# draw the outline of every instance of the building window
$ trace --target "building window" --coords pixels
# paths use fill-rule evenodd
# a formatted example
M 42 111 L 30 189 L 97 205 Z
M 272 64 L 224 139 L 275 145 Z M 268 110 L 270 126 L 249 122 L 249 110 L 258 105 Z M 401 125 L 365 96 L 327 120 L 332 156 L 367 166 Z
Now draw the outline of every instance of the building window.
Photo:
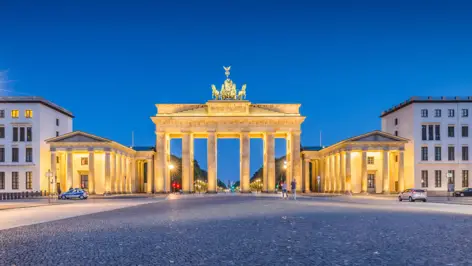
M 395 162 L 398 162 L 398 155 L 395 155 Z
M 1 109 L 3 110 L 0 110 L 0 118 L 4 118 L 5 116 L 5 110 Z
M 32 149 L 33 148 L 29 147 L 27 148 L 26 149 L 26 156 L 25 160 L 26 162 L 30 162 L 34 161 L 32 159 L 33 156 Z
M 435 170 L 435 186 L 436 188 L 440 188 L 442 185 L 441 174 L 441 170 Z
M 26 141 L 31 142 L 32 140 L 32 129 L 31 127 L 27 127 L 26 130 Z
M 58 156 L 56 156 L 56 163 L 60 163 L 60 157 Z
M 449 125 L 448 128 L 448 137 L 454 137 L 455 134 L 454 133 L 455 129 L 454 131 L 454 127 L 453 125 Z
M 12 150 L 12 162 L 19 162 L 19 148 L 17 147 L 13 147 Z
M 448 117 L 454 117 L 455 114 L 454 109 L 448 109 Z
M 468 109 L 462 109 L 462 117 L 468 117 Z
M 5 138 L 5 127 L 1 126 L 0 127 L 0 138 L 3 138 L 1 139 Z
M 23 127 L 18 128 L 20 129 L 20 141 L 23 141 L 24 143 L 25 139 L 25 128 Z
M 17 172 L 12 172 L 12 189 L 19 189 L 19 173 Z
M 11 113 L 11 117 L 14 118 L 18 118 L 19 116 L 19 110 L 12 110 Z
M 469 153 L 468 146 L 462 146 L 462 160 L 464 161 L 468 161 L 468 155 Z
M 395 126 L 398 125 L 398 118 L 395 118 L 394 122 Z
M 442 150 L 440 146 L 436 146 L 435 149 L 435 161 L 441 161 Z
M 468 137 L 468 127 L 467 125 L 463 125 L 462 128 L 462 137 Z
M 5 172 L 0 172 L 0 189 L 5 189 Z
M 448 160 L 450 161 L 454 161 L 455 159 L 455 150 L 454 146 L 449 146 L 448 149 Z
M 83 175 L 79 176 L 81 177 L 81 188 L 84 189 L 88 189 L 88 175 Z
M 82 157 L 81 160 L 81 165 L 88 165 L 88 158 L 86 157 Z
M 30 172 L 26 172 L 26 189 L 32 189 L 32 172 L 28 171 Z
M 25 117 L 28 118 L 32 118 L 33 116 L 33 111 L 31 110 L 25 110 Z
M 421 147 L 421 160 L 424 161 L 428 161 L 428 147 Z
M 368 178 L 367 182 L 368 188 L 375 188 L 375 174 L 368 174 Z
M 428 186 L 428 171 L 426 170 L 422 170 L 421 175 L 421 185 L 423 188 L 427 188 Z
M 5 149 L 4 147 L 0 147 L 0 162 L 5 162 Z
M 395 131 L 394 134 L 396 136 L 398 136 L 398 131 Z
M 56 137 L 60 136 L 59 135 L 59 131 L 56 131 Z
M 468 175 L 469 171 L 467 170 L 462 170 L 462 187 L 469 187 L 469 182 Z
M 435 125 L 435 140 L 440 140 L 440 125 Z
M 12 132 L 13 136 L 12 137 L 13 141 L 16 141 L 14 142 L 18 141 L 18 127 L 13 127 Z
M 433 129 L 434 129 L 433 125 L 428 125 L 428 132 L 429 130 L 428 134 L 429 140 L 434 140 L 434 136 L 433 138 L 434 134 Z
M 428 110 L 426 109 L 422 109 L 421 112 L 421 116 L 424 117 L 428 117 Z
M 422 125 L 422 140 L 427 140 L 427 129 L 426 125 Z
M 448 184 L 455 184 L 455 171 L 453 170 L 448 170 Z
M 374 163 L 374 157 L 367 157 L 367 164 L 373 165 Z
M 441 117 L 441 109 L 435 109 L 435 117 Z
M 60 119 L 56 118 L 56 126 L 59 126 L 59 120 Z

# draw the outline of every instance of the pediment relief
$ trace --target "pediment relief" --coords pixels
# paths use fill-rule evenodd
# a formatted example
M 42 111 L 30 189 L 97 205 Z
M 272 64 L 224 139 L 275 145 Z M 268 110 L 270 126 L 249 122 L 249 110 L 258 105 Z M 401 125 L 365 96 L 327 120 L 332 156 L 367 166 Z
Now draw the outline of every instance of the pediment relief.
M 52 143 L 62 143 L 66 142 L 81 143 L 102 142 L 110 142 L 112 141 L 90 134 L 89 134 L 82 132 L 72 132 L 67 134 L 50 139 L 46 140 L 47 142 Z
M 349 139 L 348 140 L 348 141 L 353 142 L 403 142 L 408 140 L 388 133 L 380 131 L 375 131 L 370 133 L 369 133 Z

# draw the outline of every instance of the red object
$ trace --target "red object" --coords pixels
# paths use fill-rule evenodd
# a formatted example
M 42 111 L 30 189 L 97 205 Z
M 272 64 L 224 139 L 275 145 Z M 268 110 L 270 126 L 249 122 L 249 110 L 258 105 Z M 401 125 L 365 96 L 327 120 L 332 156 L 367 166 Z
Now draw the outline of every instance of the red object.
M 177 188 L 180 188 L 180 184 L 177 184 Z

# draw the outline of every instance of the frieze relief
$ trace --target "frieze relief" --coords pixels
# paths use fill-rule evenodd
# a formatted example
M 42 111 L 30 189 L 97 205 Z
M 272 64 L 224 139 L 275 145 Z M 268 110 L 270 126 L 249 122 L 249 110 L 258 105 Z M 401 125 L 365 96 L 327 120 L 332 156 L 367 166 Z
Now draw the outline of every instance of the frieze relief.
M 269 120 L 265 119 L 259 120 L 253 120 L 235 119 L 224 121 L 207 121 L 209 120 L 201 121 L 179 120 L 172 119 L 166 120 L 156 120 L 157 127 L 164 126 L 170 126 L 193 127 L 215 127 L 219 125 L 250 126 L 272 126 L 270 125 L 279 126 L 287 126 L 300 125 L 302 121 L 293 118 L 291 119 L 287 119 Z

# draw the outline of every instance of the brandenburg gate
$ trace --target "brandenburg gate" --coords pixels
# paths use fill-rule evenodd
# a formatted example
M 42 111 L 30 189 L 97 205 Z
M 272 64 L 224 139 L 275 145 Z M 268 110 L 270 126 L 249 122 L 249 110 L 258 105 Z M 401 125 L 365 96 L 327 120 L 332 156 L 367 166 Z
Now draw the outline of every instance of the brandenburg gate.
M 300 148 L 301 125 L 306 118 L 299 113 L 300 104 L 254 104 L 246 100 L 246 85 L 242 85 L 241 90 L 237 92 L 235 83 L 229 78 L 230 72 L 230 67 L 224 67 L 226 78 L 219 91 L 212 85 L 212 99 L 204 104 L 156 104 L 157 114 L 151 118 L 156 126 L 156 152 L 154 168 L 154 182 L 147 182 L 147 192 L 155 191 L 163 193 L 171 191 L 170 158 L 170 141 L 174 138 L 182 138 L 182 190 L 187 193 L 193 191 L 194 175 L 194 140 L 198 138 L 207 138 L 207 150 L 208 192 L 217 193 L 217 138 L 236 138 L 240 140 L 240 186 L 241 192 L 250 192 L 250 138 L 262 138 L 264 151 L 263 166 L 263 192 L 275 192 L 275 138 L 285 138 L 287 157 L 286 181 L 290 184 L 293 177 L 297 182 L 297 191 L 302 189 L 302 166 Z

